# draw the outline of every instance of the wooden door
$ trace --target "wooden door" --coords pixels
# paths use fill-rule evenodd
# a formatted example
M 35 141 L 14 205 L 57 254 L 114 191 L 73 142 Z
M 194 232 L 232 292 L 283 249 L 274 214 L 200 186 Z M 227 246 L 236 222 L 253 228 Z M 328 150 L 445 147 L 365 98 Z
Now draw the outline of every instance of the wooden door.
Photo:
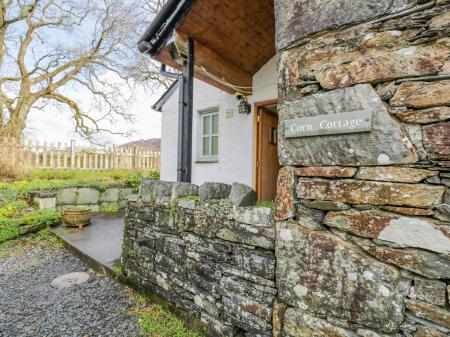
M 263 201 L 275 200 L 278 173 L 280 168 L 278 157 L 277 144 L 278 121 L 278 117 L 277 113 L 262 106 L 257 109 L 257 160 L 256 164 L 257 170 L 257 188 L 258 200 Z

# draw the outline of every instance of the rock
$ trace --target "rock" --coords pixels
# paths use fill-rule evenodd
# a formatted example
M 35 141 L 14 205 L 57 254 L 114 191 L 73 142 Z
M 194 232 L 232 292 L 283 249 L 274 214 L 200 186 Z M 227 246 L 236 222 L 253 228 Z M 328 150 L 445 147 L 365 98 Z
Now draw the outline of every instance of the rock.
M 450 205 L 446 203 L 444 204 L 438 205 L 435 210 L 434 215 L 435 218 L 442 221 L 450 222 Z
M 404 124 L 403 126 L 408 138 L 414 146 L 420 160 L 427 160 L 428 156 L 427 150 L 425 148 L 423 144 L 423 137 L 422 128 L 420 125 L 412 124 Z
M 230 226 L 224 227 L 219 229 L 216 235 L 219 238 L 223 240 L 228 241 L 240 243 L 256 247 L 259 247 L 267 249 L 274 250 L 274 242 L 275 234 L 273 228 L 267 228 L 258 226 L 254 226 L 236 223 L 232 222 Z
M 376 89 L 377 94 L 378 94 L 383 101 L 387 101 L 391 99 L 395 93 L 397 86 L 395 85 L 395 81 L 391 81 L 391 82 L 384 83 L 377 86 Z
M 438 160 L 450 160 L 450 122 L 444 122 L 446 123 L 441 123 L 429 125 L 423 127 L 424 145 L 426 149 L 429 154 L 429 159 Z M 450 84 L 449 89 L 450 91 Z
M 367 84 L 355 85 L 357 86 L 312 95 L 296 100 L 284 100 L 279 106 L 279 153 L 280 161 L 283 166 L 294 165 L 308 166 L 347 165 L 380 165 L 413 163 L 417 161 L 417 155 L 400 124 L 391 117 L 383 103 L 372 87 Z M 318 136 L 298 138 L 285 138 L 285 124 L 287 120 L 304 117 L 319 116 L 326 118 L 327 115 L 351 111 L 361 111 L 363 110 L 372 112 L 372 130 L 368 132 L 346 134 L 345 136 L 337 135 Z
M 316 74 L 316 78 L 320 83 L 322 87 L 329 90 L 351 86 L 360 83 L 369 83 L 376 84 L 381 82 L 385 82 L 400 78 L 418 76 L 433 75 L 438 73 L 450 53 L 450 49 L 443 44 L 435 44 L 431 46 L 412 46 L 388 52 L 383 49 L 368 56 L 364 55 L 360 58 L 351 62 L 328 68 Z
M 340 230 L 354 234 L 359 236 L 382 240 L 410 247 L 420 248 L 440 253 L 450 253 L 450 237 L 447 237 L 443 226 L 439 226 L 425 217 L 407 217 L 379 211 L 364 211 L 346 210 L 348 211 L 329 212 L 324 219 L 324 224 Z
M 325 0 L 300 0 L 296 1 L 282 0 L 277 2 L 275 7 L 276 23 L 276 44 L 278 50 L 284 49 L 294 42 L 300 40 L 314 33 L 339 27 L 365 21 L 404 9 L 408 5 L 412 5 L 416 3 L 409 0 L 397 0 L 393 1 L 383 0 L 379 1 L 375 4 L 370 4 L 363 0 L 344 0 L 337 2 L 332 2 Z
M 177 201 L 177 206 L 181 208 L 185 208 L 187 209 L 194 210 L 196 206 L 197 202 L 196 200 L 184 199 L 180 199 L 178 200 Z
M 287 306 L 283 303 L 275 299 L 273 305 L 273 318 L 272 322 L 273 328 L 273 337 L 283 337 L 283 332 L 284 320 L 285 312 L 287 308 Z
M 244 296 L 248 297 L 266 306 L 271 306 L 275 299 L 277 293 L 276 289 L 264 286 L 254 284 L 250 282 L 234 276 L 229 277 L 221 277 L 220 283 L 221 291 L 226 295 L 230 297 L 233 294 L 240 294 Z
M 294 203 L 295 199 L 295 169 L 292 167 L 282 167 L 279 172 L 277 183 L 276 203 L 276 210 L 274 216 L 275 220 L 286 220 L 295 216 L 295 207 Z
M 361 329 L 357 329 L 357 335 L 363 337 L 393 337 L 392 335 L 380 334 L 370 330 L 359 328 Z M 397 334 L 396 336 L 398 336 Z
M 386 206 L 382 206 L 381 209 L 402 214 L 406 215 L 417 216 L 427 216 L 435 214 L 432 210 L 426 209 L 410 208 L 406 207 Z
M 324 228 L 321 224 L 323 220 L 324 216 L 324 212 L 320 210 L 308 208 L 300 204 L 297 207 L 297 222 L 301 225 L 309 229 L 316 230 L 321 230 Z
M 412 334 L 412 337 L 448 337 L 448 335 L 440 332 L 432 328 L 429 328 L 421 326 Z
M 151 195 L 154 199 L 154 190 L 157 180 L 153 179 L 145 178 L 146 179 L 142 179 L 140 185 L 139 190 L 139 194 L 140 196 L 147 195 Z
M 173 185 L 172 189 L 171 196 L 172 199 L 176 199 L 191 196 L 197 196 L 199 187 L 197 185 L 189 183 L 183 182 L 175 182 Z
M 418 300 L 430 303 L 436 305 L 441 306 L 445 306 L 446 300 L 446 283 L 441 281 L 433 280 L 428 279 L 419 277 L 415 277 L 414 282 L 415 293 Z
M 417 249 L 400 249 L 384 246 L 378 246 L 369 240 L 353 238 L 352 241 L 364 250 L 376 258 L 382 261 L 399 266 L 399 267 L 429 278 L 444 279 L 450 278 L 450 261 L 443 256 L 430 252 Z
M 128 199 L 126 198 L 134 193 L 132 188 L 121 188 L 119 192 L 119 199 L 120 201 Z
M 244 310 L 231 299 L 227 297 L 223 297 L 224 307 L 224 311 L 228 318 L 230 323 L 243 329 L 255 333 L 255 337 L 259 331 L 260 336 L 265 337 L 271 336 L 272 327 L 271 323 L 252 314 Z
M 443 12 L 442 14 L 435 17 L 428 22 L 429 29 L 433 29 L 431 30 L 438 29 L 443 27 L 447 27 L 448 28 L 450 20 L 450 11 L 445 11 L 447 12 Z
M 267 252 L 253 251 L 245 249 L 240 249 L 234 251 L 232 258 L 236 267 L 241 270 L 248 272 L 266 279 L 273 280 L 275 279 L 275 258 L 272 253 Z
M 232 186 L 229 198 L 233 205 L 238 207 L 253 206 L 257 203 L 257 195 L 255 191 L 250 187 L 244 184 L 236 182 L 232 184 Z
M 100 194 L 99 201 L 101 203 L 107 203 L 118 202 L 119 200 L 119 189 L 117 188 L 108 188 Z
M 315 317 L 300 309 L 289 308 L 286 311 L 284 318 L 284 331 L 288 336 L 297 337 L 308 337 L 312 336 L 317 337 L 327 337 L 331 336 L 336 337 L 356 337 L 356 335 L 352 332 L 335 326 L 322 319 Z
M 224 294 L 232 303 L 238 306 L 241 310 L 249 313 L 268 322 L 272 323 L 272 303 L 268 306 L 264 304 L 260 303 L 254 299 L 249 297 L 244 294 L 234 293 L 229 293 Z
M 326 232 L 311 231 L 294 224 L 280 223 L 277 226 L 277 242 L 276 246 L 277 268 L 277 282 L 279 293 L 279 299 L 290 305 L 303 308 L 307 308 L 309 312 L 319 315 L 328 315 L 353 322 L 360 323 L 384 332 L 396 331 L 403 320 L 403 299 L 397 287 L 400 277 L 399 273 L 395 268 L 368 257 L 356 247 Z
M 305 207 L 317 209 L 325 211 L 331 211 L 346 210 L 350 208 L 351 207 L 347 204 L 341 202 L 325 201 L 320 200 L 317 200 L 313 201 L 308 201 L 304 203 Z
M 77 189 L 75 188 L 63 188 L 59 190 L 58 189 L 56 196 L 56 201 L 57 205 L 74 205 L 76 204 L 77 196 Z
M 430 171 L 422 169 L 417 169 L 405 167 L 400 167 L 388 166 L 386 167 L 361 167 L 358 171 L 356 178 L 359 179 L 369 180 L 384 181 L 398 182 L 413 183 L 419 182 L 427 178 L 437 176 L 438 172 L 434 171 Z
M 442 200 L 444 192 L 444 188 L 440 186 L 431 186 L 423 184 L 406 184 L 382 182 L 363 181 L 353 180 L 336 180 L 312 179 L 300 179 L 297 188 L 297 197 L 305 199 L 312 199 L 336 201 L 354 204 L 386 205 L 420 207 L 432 207 L 440 204 Z
M 450 80 L 442 80 L 444 81 L 428 82 L 422 82 L 418 81 L 412 82 L 405 82 L 400 85 L 396 93 L 390 102 L 393 107 L 405 106 L 411 108 L 420 109 L 450 105 L 450 95 L 447 94 L 450 90 Z
M 312 84 L 314 85 L 308 85 L 300 89 L 300 94 L 304 95 L 304 96 L 316 93 L 320 91 L 320 86 L 316 84 Z
M 77 192 L 78 192 L 77 200 L 77 204 L 82 205 L 93 204 L 97 204 L 99 201 L 100 196 L 100 192 L 96 189 L 92 188 L 79 188 Z
M 420 110 L 396 109 L 391 109 L 390 112 L 402 121 L 406 123 L 417 124 L 427 124 L 439 122 L 444 121 L 450 119 L 450 107 L 440 106 L 442 107 L 434 107 L 426 109 Z
M 354 176 L 357 170 L 356 168 L 348 167 L 342 167 L 332 166 L 330 167 L 302 167 L 295 170 L 296 175 L 300 176 L 311 177 L 325 177 L 334 178 L 338 177 L 349 178 Z
M 412 312 L 416 316 L 427 320 L 450 329 L 450 312 L 444 308 L 438 307 L 428 303 L 412 300 L 406 299 L 406 308 Z
M 174 184 L 176 184 L 174 182 L 170 182 L 158 180 L 156 180 L 154 184 L 154 196 L 156 200 L 160 199 L 171 198 Z
M 262 226 L 269 227 L 274 227 L 273 211 L 271 208 L 263 207 L 258 207 L 234 207 L 233 209 L 234 219 L 239 222 L 250 225 Z
M 205 183 L 200 186 L 198 194 L 199 194 L 200 200 L 204 201 L 218 199 L 225 199 L 229 197 L 231 190 L 231 186 L 227 184 L 221 183 L 216 183 L 208 182 L 206 183 Z

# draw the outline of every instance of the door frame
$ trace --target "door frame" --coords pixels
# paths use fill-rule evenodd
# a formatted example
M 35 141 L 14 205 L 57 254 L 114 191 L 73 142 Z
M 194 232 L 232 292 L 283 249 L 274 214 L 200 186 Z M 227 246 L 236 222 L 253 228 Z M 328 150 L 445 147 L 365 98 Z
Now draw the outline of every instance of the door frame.
M 254 104 L 254 142 L 253 156 L 254 160 L 253 161 L 253 182 L 254 190 L 257 192 L 258 200 L 260 200 L 261 190 L 261 174 L 260 169 L 261 171 L 262 166 L 258 164 L 261 157 L 261 147 L 259 141 L 261 138 L 261 130 L 259 122 L 260 115 L 263 108 L 270 105 L 278 104 L 278 98 L 269 100 L 258 102 Z

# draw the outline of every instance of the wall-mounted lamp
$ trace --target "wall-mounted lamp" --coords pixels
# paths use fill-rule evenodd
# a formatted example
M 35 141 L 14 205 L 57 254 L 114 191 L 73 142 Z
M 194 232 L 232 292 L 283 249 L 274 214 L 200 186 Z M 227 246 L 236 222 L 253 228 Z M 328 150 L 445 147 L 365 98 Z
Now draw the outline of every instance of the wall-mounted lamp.
M 239 101 L 238 110 L 239 113 L 242 114 L 249 114 L 251 111 L 251 106 L 248 102 L 246 96 L 241 94 L 237 94 L 236 96 Z

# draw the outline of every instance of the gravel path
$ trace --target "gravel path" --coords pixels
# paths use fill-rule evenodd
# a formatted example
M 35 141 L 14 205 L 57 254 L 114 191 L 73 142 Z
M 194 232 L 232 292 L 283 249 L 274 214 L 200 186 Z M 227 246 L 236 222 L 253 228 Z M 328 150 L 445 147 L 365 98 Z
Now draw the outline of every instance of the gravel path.
M 54 336 L 95 337 L 100 336 L 129 337 L 138 336 L 139 329 L 137 319 L 127 314 L 133 305 L 124 287 L 107 277 L 92 272 L 84 263 L 62 248 L 56 249 L 38 245 L 27 252 L 0 259 L 0 337 L 47 337 Z M 72 272 L 86 272 L 90 273 L 90 279 L 84 284 L 60 290 L 55 289 L 49 284 L 53 279 L 61 275 Z

